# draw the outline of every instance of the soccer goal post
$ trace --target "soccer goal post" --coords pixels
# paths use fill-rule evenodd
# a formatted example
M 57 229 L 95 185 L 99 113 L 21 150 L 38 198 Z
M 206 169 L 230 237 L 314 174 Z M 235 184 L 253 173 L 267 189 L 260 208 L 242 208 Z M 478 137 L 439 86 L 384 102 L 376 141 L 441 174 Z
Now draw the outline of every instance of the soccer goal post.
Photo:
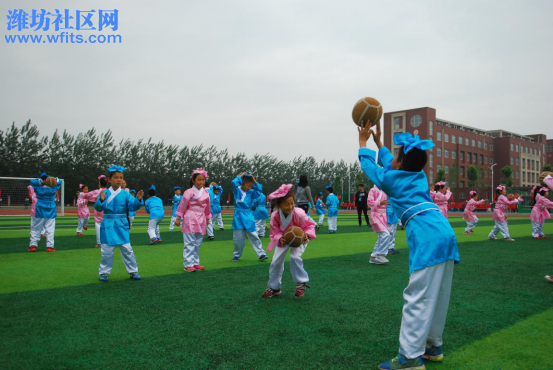
M 32 208 L 32 199 L 28 187 L 32 178 L 10 177 L 0 177 L 0 216 L 29 216 Z M 65 195 L 65 182 L 62 182 L 61 188 L 56 196 L 57 213 L 60 217 L 65 215 L 64 203 Z

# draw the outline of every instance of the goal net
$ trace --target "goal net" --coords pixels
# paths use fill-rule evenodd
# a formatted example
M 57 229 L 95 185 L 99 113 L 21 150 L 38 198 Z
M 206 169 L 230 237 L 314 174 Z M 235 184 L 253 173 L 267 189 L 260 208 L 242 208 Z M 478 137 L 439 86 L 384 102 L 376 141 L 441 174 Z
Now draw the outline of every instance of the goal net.
M 32 178 L 6 177 L 0 177 L 0 216 L 29 216 L 31 212 L 33 199 L 29 190 L 28 187 Z M 57 214 L 60 216 L 64 216 L 65 212 L 63 199 L 65 194 L 65 183 L 63 182 L 61 187 L 56 195 Z

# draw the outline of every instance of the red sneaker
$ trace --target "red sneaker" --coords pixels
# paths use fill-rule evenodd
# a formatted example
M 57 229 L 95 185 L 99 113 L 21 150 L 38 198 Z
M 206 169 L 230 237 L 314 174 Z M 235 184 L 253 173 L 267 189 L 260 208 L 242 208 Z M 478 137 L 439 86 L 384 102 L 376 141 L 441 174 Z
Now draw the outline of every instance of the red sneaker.
M 197 270 L 204 270 L 205 268 L 204 266 L 200 265 L 194 265 L 193 268 Z
M 46 237 L 45 234 L 41 234 L 41 237 L 44 238 Z
M 86 227 L 83 227 L 84 230 L 88 230 L 88 227 L 84 226 Z
M 535 237 L 532 238 L 537 240 L 543 238 L 539 236 Z
M 101 244 L 97 244 L 96 243 L 95 248 L 101 248 Z
M 54 247 L 47 247 L 46 252 L 54 252 L 55 251 Z
M 28 249 L 29 252 L 35 252 L 37 251 L 37 247 L 35 246 L 30 246 Z
M 305 290 L 306 288 L 310 288 L 309 286 L 304 283 L 297 283 L 296 286 L 294 294 L 295 296 L 300 297 L 304 296 Z
M 549 237 L 545 235 L 542 235 L 541 238 L 544 239 L 549 239 Z
M 268 298 L 273 297 L 277 295 L 282 293 L 282 289 L 274 290 L 268 286 L 267 288 L 263 294 L 262 297 L 264 298 Z
M 78 231 L 77 236 L 83 236 L 83 234 L 79 232 Z
M 196 269 L 193 267 L 188 267 L 184 269 L 184 271 L 189 272 L 196 272 Z

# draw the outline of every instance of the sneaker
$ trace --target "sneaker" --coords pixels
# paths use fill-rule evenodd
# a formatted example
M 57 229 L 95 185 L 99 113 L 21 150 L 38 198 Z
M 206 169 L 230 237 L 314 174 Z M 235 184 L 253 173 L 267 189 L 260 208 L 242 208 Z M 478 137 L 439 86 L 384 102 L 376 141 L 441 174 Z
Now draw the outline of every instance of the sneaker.
M 41 234 L 41 237 L 44 238 L 46 237 L 45 234 Z
M 28 249 L 29 252 L 35 252 L 37 251 L 37 247 L 35 246 L 30 246 Z
M 389 263 L 389 260 L 384 256 L 377 256 L 376 258 L 380 259 L 381 261 L 385 263 Z
M 443 354 L 441 347 L 435 347 L 433 346 L 425 349 L 425 353 L 422 356 L 423 359 L 428 361 L 437 362 L 442 361 L 444 357 Z
M 389 361 L 383 363 L 379 365 L 379 370 L 397 370 L 401 369 L 408 370 L 425 370 L 426 368 L 422 360 L 421 356 L 414 359 L 408 359 L 404 357 L 399 353 L 396 357 Z
M 157 239 L 156 238 L 152 238 L 148 244 L 151 245 L 155 244 L 157 241 Z
M 508 237 L 510 238 L 505 238 L 505 241 L 514 242 L 515 240 L 515 239 Z
M 497 238 L 493 237 L 488 237 L 488 240 L 497 240 Z
M 369 263 L 373 264 L 382 265 L 388 263 L 386 262 L 385 262 L 380 259 L 379 260 L 379 256 L 375 257 L 371 257 Z
M 192 267 L 196 270 L 205 270 L 205 267 L 201 265 L 195 265 Z
M 193 267 L 191 266 L 183 269 L 185 270 L 183 271 L 190 272 L 194 272 L 197 270 Z
M 224 231 L 224 228 L 219 228 L 220 231 Z
M 538 236 L 537 237 L 533 237 L 533 239 L 540 240 L 538 239 L 542 239 L 542 237 Z
M 265 255 L 261 255 L 259 258 L 259 261 L 263 261 L 269 258 L 268 257 L 268 256 L 264 254 Z
M 394 249 L 393 247 L 392 250 L 391 248 L 388 252 L 388 254 L 397 254 L 401 253 L 399 251 Z
M 156 238 L 156 243 L 158 243 L 158 244 L 162 242 L 160 238 Z
M 55 248 L 53 247 L 47 247 L 46 252 L 55 252 Z
M 542 235 L 541 238 L 544 239 L 549 239 L 549 237 L 545 235 Z
M 267 288 L 263 294 L 262 297 L 265 298 L 269 298 L 273 297 L 282 293 L 282 289 L 274 290 L 268 286 Z
M 296 286 L 294 293 L 294 294 L 296 297 L 300 297 L 304 296 L 305 290 L 306 288 L 310 288 L 309 286 L 304 283 L 297 283 Z
M 108 275 L 104 274 L 100 274 L 99 276 L 99 280 L 103 282 L 105 282 L 109 281 Z
M 134 273 L 130 273 L 130 279 L 133 280 L 141 280 L 141 278 L 139 274 L 137 273 L 139 272 L 132 272 Z
M 88 230 L 88 227 L 84 226 L 86 227 L 83 227 L 84 230 Z
M 470 230 L 469 231 L 470 234 L 474 234 L 474 230 L 472 229 Z
M 547 275 L 546 274 L 545 279 L 551 283 L 553 283 L 553 276 L 549 275 Z
M 215 239 L 214 236 L 210 236 L 206 239 L 209 241 L 211 241 Z
M 470 232 L 466 231 L 464 231 L 463 234 L 466 235 L 470 235 Z
M 97 248 L 101 248 L 101 244 L 97 244 L 93 247 Z
M 78 231 L 77 236 L 83 236 L 83 234 L 79 232 Z
M 169 229 L 170 232 L 173 232 L 173 229 Z
M 319 231 L 320 227 L 320 225 L 316 225 L 315 227 L 316 231 Z
M 237 262 L 239 259 L 239 257 L 233 257 L 232 261 L 235 262 Z

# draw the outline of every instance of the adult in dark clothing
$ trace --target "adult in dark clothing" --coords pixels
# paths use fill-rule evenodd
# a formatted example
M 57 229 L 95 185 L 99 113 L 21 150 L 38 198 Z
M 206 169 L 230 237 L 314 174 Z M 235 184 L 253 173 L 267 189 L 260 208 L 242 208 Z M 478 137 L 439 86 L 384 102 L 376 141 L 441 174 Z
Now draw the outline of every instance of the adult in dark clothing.
M 310 209 L 309 204 L 311 207 L 311 212 L 316 213 L 315 207 L 315 203 L 312 197 L 310 188 L 308 185 L 308 180 L 306 175 L 300 175 L 298 183 L 298 189 L 296 195 L 297 206 L 303 209 L 307 215 Z
M 368 193 L 364 189 L 364 185 L 359 183 L 358 187 L 358 191 L 355 195 L 355 204 L 357 209 L 359 228 L 362 224 L 361 214 L 363 213 L 368 227 L 372 227 L 371 226 L 368 215 L 368 210 L 367 201 Z

